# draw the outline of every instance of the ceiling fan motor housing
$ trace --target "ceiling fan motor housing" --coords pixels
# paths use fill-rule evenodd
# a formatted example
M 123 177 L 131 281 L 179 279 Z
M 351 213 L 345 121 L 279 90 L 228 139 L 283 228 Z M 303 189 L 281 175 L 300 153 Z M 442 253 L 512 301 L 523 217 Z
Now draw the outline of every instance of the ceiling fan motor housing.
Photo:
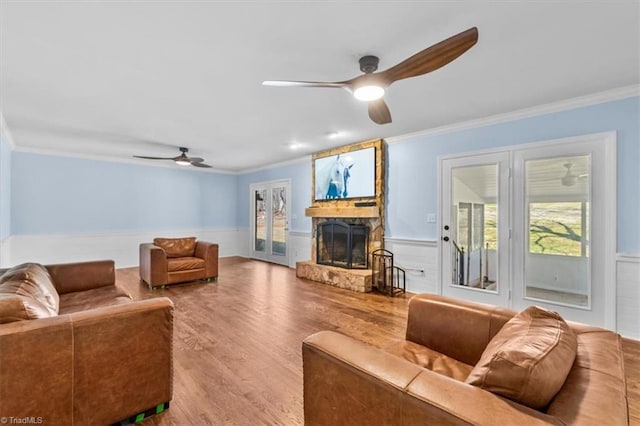
M 360 70 L 365 73 L 368 74 L 375 72 L 378 68 L 379 62 L 379 57 L 371 55 L 361 57 L 359 60 Z

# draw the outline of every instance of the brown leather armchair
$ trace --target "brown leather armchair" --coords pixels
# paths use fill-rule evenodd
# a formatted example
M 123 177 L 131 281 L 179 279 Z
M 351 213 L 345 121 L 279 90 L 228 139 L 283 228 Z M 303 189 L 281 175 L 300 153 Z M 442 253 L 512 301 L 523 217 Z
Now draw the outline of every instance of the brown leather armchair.
M 142 280 L 148 284 L 149 288 L 162 287 L 171 284 L 200 280 L 212 281 L 217 279 L 218 273 L 218 258 L 219 248 L 218 244 L 201 241 L 196 241 L 196 237 L 186 238 L 155 238 L 153 243 L 142 243 L 139 248 L 140 260 L 139 273 Z

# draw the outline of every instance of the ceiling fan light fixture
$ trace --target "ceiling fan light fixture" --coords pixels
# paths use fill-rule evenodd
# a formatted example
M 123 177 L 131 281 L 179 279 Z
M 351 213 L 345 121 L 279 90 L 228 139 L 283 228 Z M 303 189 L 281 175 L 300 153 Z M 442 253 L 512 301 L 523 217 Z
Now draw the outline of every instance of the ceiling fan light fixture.
M 180 159 L 175 160 L 175 163 L 182 166 L 187 166 L 191 164 L 191 162 L 187 159 L 186 158 L 184 159 L 180 158 Z
M 365 102 L 377 100 L 384 96 L 385 90 L 383 87 L 375 85 L 367 85 L 356 88 L 353 92 L 355 98 L 361 101 L 367 101 Z

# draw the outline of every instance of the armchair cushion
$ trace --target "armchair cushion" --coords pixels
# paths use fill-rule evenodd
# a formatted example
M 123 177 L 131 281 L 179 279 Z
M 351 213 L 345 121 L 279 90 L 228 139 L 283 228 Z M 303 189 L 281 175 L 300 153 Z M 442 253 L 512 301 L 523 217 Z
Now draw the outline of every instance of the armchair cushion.
M 205 269 L 205 262 L 203 259 L 195 257 L 183 257 L 181 258 L 172 258 L 167 260 L 167 268 L 168 272 L 182 271 L 198 269 Z
M 60 299 L 58 294 L 51 278 L 46 268 L 40 264 L 32 263 L 25 263 L 7 270 L 0 278 L 0 294 L 11 294 L 33 299 L 38 302 L 48 310 L 50 316 L 58 315 Z M 30 302 L 32 308 L 37 305 Z
M 535 306 L 531 306 L 509 320 L 488 344 L 479 361 L 469 375 L 466 382 L 538 410 L 544 408 L 562 387 L 573 365 L 577 349 L 577 338 L 564 320 L 555 312 Z
M 186 238 L 154 238 L 153 243 L 165 250 L 168 258 L 186 257 L 190 257 L 194 256 L 196 245 L 196 237 L 188 237 Z

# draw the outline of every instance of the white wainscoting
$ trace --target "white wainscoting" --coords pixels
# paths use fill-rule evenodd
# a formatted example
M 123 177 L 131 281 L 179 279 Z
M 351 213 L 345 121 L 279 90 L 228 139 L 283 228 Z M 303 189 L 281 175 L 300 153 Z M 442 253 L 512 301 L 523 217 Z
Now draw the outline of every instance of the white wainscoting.
M 406 270 L 406 291 L 414 293 L 440 293 L 440 287 L 438 283 L 438 262 L 437 241 L 411 239 L 389 238 L 385 238 L 385 248 L 394 254 L 394 265 L 401 267 Z
M 0 240 L 0 268 L 5 266 L 3 265 L 10 265 L 9 259 L 10 247 L 10 243 L 11 237 L 7 237 L 7 238 Z
M 194 236 L 201 240 L 219 243 L 219 257 L 238 256 L 247 256 L 248 250 L 248 234 L 245 229 L 231 229 L 191 229 L 175 231 L 134 232 L 45 235 L 14 235 L 0 242 L 0 267 L 8 267 L 25 262 L 37 262 L 45 264 L 50 264 L 93 260 L 100 259 L 114 259 L 117 268 L 139 266 L 139 244 L 143 242 L 151 242 L 154 237 L 177 237 Z
M 0 241 L 0 266 L 5 268 L 21 263 L 31 261 L 47 264 L 104 259 L 114 259 L 118 268 L 138 266 L 138 247 L 141 242 L 147 242 L 158 236 L 169 237 L 195 236 L 202 240 L 216 242 L 220 245 L 220 257 L 236 256 L 249 257 L 249 228 L 234 228 L 232 229 L 204 229 L 173 231 L 52 235 L 14 235 Z M 394 253 L 394 264 L 406 269 L 407 291 L 414 293 L 432 293 L 439 294 L 437 241 L 394 238 L 385 238 L 385 247 Z M 618 254 L 616 264 L 617 306 L 617 331 L 625 337 L 640 339 L 640 255 Z M 294 268 L 297 261 L 311 260 L 311 233 L 303 232 L 289 232 L 290 254 L 289 266 Z
M 293 231 L 289 233 L 289 250 L 290 248 L 289 265 L 291 268 L 295 268 L 297 261 L 310 261 L 312 254 L 312 236 L 310 232 L 301 232 Z
M 415 293 L 441 293 L 438 281 L 438 264 L 437 241 L 390 238 L 385 238 L 385 248 L 394 253 L 394 264 L 405 268 L 407 272 L 407 291 Z M 616 261 L 616 284 L 617 302 L 616 306 L 617 332 L 626 337 L 640 340 L 640 255 L 618 254 Z
M 618 254 L 617 259 L 616 271 L 617 291 L 617 331 L 623 336 L 635 339 L 640 339 L 640 255 L 636 255 Z

